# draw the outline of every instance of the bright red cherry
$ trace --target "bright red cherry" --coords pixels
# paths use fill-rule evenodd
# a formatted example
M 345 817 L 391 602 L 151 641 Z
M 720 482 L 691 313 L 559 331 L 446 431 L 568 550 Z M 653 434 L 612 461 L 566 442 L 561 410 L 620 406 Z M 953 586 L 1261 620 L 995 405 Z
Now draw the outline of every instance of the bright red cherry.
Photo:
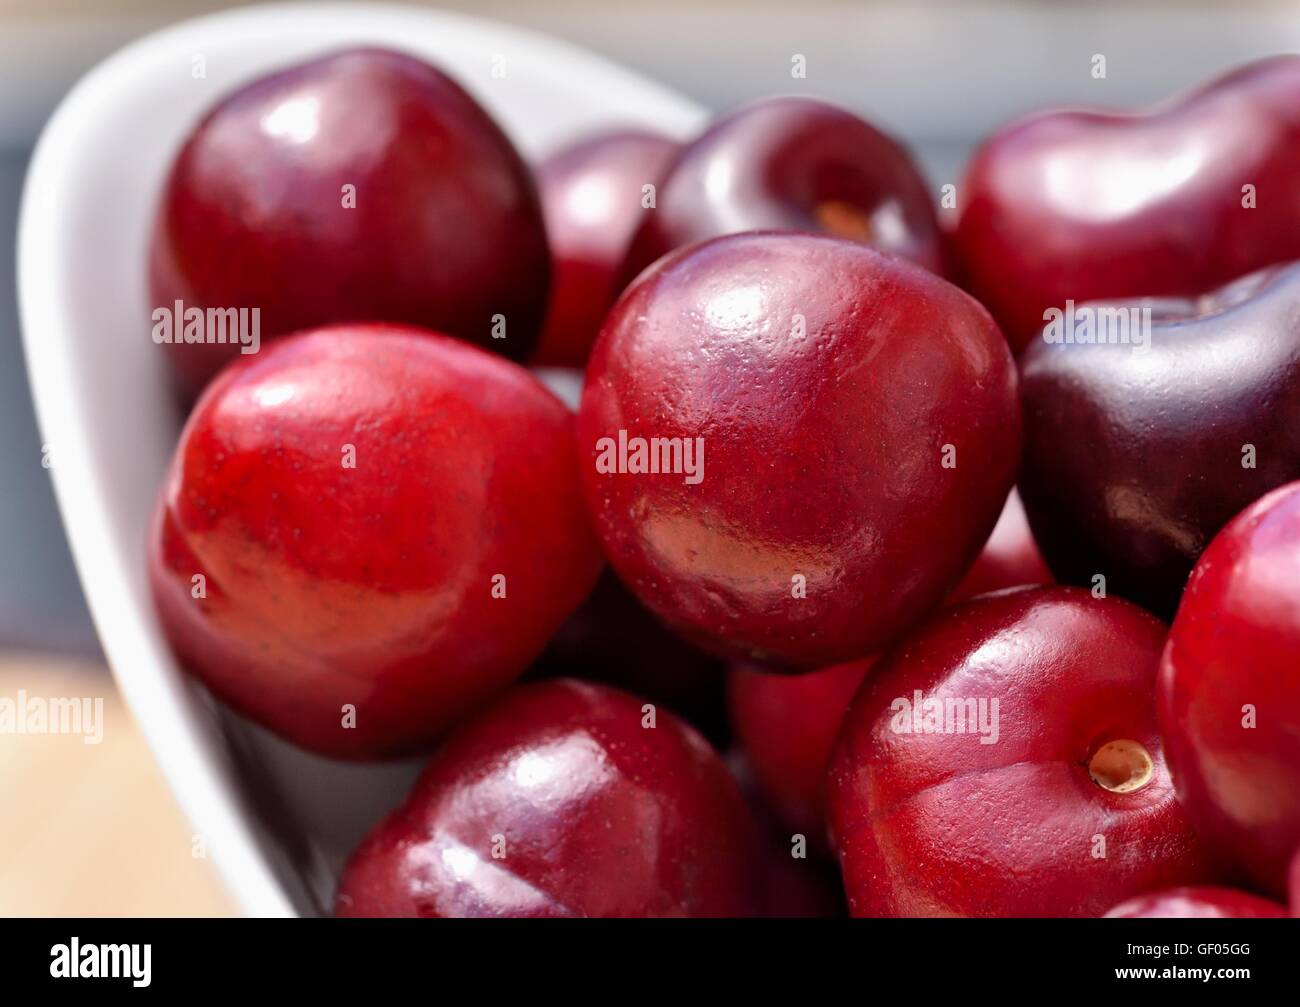
M 758 788 L 785 828 L 802 833 L 819 845 L 825 833 L 825 784 L 828 761 L 839 729 L 851 699 L 876 658 L 869 658 L 795 676 L 741 665 L 729 671 L 729 712 L 736 740 L 742 747 Z M 945 604 L 954 604 L 973 596 L 1016 586 L 1051 583 L 1051 578 L 1036 548 L 1016 492 L 1012 490 L 998 523 L 975 563 Z
M 866 243 L 878 249 L 903 255 L 936 272 L 944 271 L 944 253 L 931 195 L 907 153 L 891 139 L 844 109 L 813 98 L 783 97 L 754 102 L 717 121 L 680 153 L 658 190 L 656 210 L 646 214 L 630 250 L 623 275 L 625 284 L 656 259 L 676 248 L 721 235 L 758 230 L 787 230 L 816 232 Z
M 372 831 L 350 859 L 339 885 L 335 912 L 341 916 L 460 917 L 466 916 L 587 917 L 744 916 L 761 910 L 764 890 L 759 838 L 745 803 L 725 764 L 697 733 L 662 709 L 650 723 L 643 700 L 617 690 L 569 679 L 517 687 L 482 715 L 460 728 L 433 758 L 404 804 Z
M 717 652 L 748 660 L 813 669 L 867 656 L 906 630 L 951 591 L 992 530 L 1010 487 L 1018 458 L 1020 429 L 1014 365 L 998 330 L 977 302 L 930 272 L 857 243 L 804 234 L 762 233 L 719 238 L 668 256 L 639 278 L 615 304 L 589 362 L 578 422 L 581 480 L 598 535 L 621 580 L 674 629 Z
M 647 203 L 661 177 L 680 145 L 655 133 L 627 130 L 598 134 L 559 151 L 540 164 L 537 177 L 552 255 L 552 280 L 550 301 L 543 332 L 531 361 L 539 365 L 584 367 L 607 311 L 619 291 L 618 278 L 630 242 L 643 217 L 653 210 Z
M 1043 327 L 1045 309 L 1088 300 L 1137 296 L 1194 296 L 1269 264 L 1300 258 L 1300 101 L 1300 56 L 1282 56 L 1245 66 L 1175 101 L 1142 113 L 1069 111 L 1038 114 L 1005 126 L 978 150 L 958 191 L 962 210 L 955 236 L 966 285 L 992 312 L 1017 350 Z
M 1263 497 L 1230 522 L 1215 538 L 1194 569 L 1170 633 L 1159 682 L 1160 715 L 1171 768 L 1188 815 L 1200 834 L 1245 876 L 1272 894 L 1285 897 L 1287 867 L 1300 841 L 1300 640 L 1300 483 L 1292 483 Z
M 416 751 L 523 671 L 592 586 L 602 563 L 582 508 L 576 479 L 571 413 L 520 366 L 448 337 L 395 325 L 337 326 L 279 341 L 227 370 L 200 399 L 183 432 L 167 478 L 151 536 L 150 579 L 162 624 L 183 664 L 225 702 L 294 743 L 328 755 L 347 758 L 388 757 Z
M 522 360 L 532 350 L 541 323 L 548 290 L 549 258 L 539 200 L 529 171 L 503 132 L 469 95 L 444 74 L 414 57 L 374 48 L 330 54 L 256 80 L 223 99 L 196 125 L 171 166 L 155 221 L 150 252 L 151 296 L 155 309 L 259 309 L 261 340 L 325 324 L 356 321 L 402 322 L 442 331 Z M 240 349 L 230 344 L 190 343 L 162 347 L 187 390 L 194 394 Z
M 877 663 L 853 702 L 837 738 L 827 785 L 830 822 L 851 910 L 856 916 L 1099 916 L 1123 899 L 1153 889 L 1212 880 L 1215 873 L 1176 800 L 1156 731 L 1153 688 L 1165 627 L 1135 605 L 1071 588 L 1026 588 L 985 596 L 942 612 Z
M 1176 888 L 1137 896 L 1117 905 L 1104 915 L 1108 918 L 1285 918 L 1287 913 L 1284 907 L 1261 897 L 1234 889 L 1210 886 Z
M 825 783 L 828 763 L 837 732 L 854 694 L 875 659 L 869 658 L 799 675 L 780 674 L 742 666 L 733 667 L 729 676 L 729 711 L 737 742 L 742 746 L 758 789 L 784 828 L 805 835 L 809 842 L 820 849 L 825 837 Z

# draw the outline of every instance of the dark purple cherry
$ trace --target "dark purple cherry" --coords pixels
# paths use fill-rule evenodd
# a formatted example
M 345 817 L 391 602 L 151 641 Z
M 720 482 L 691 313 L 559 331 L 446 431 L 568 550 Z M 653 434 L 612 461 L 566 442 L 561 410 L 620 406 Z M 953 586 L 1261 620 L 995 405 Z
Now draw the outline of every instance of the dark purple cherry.
M 1172 617 L 1188 574 L 1214 534 L 1241 509 L 1271 489 L 1300 476 L 1300 264 L 1263 270 L 1195 300 L 1130 301 L 1075 309 L 1074 326 L 1064 317 L 1051 338 L 1085 334 L 1084 319 L 1091 319 L 1093 337 L 1122 339 L 1121 326 L 1128 326 L 1128 342 L 1052 342 L 1040 337 L 1027 348 L 1021 360 L 1025 439 L 1020 491 L 1036 541 L 1056 576 L 1063 582 L 1094 586 L 1094 577 L 1104 575 L 1107 590 L 1138 602 L 1166 618 Z

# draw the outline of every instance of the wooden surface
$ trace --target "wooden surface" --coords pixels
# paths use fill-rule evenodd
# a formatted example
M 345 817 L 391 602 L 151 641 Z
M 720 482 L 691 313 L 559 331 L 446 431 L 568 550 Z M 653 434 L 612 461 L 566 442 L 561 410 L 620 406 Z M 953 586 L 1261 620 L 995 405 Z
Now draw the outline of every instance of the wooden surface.
M 90 745 L 79 735 L 5 733 L 0 723 L 0 916 L 229 916 L 234 912 L 210 861 L 193 856 L 192 833 L 106 670 L 47 658 L 0 656 L 0 699 L 17 700 L 20 688 L 30 697 L 103 697 L 102 742 Z

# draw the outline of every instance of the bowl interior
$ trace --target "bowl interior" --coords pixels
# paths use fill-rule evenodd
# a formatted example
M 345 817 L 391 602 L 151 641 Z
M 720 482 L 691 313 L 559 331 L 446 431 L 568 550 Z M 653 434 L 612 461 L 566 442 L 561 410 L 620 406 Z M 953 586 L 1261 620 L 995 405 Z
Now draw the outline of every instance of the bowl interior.
M 212 857 L 243 910 L 256 916 L 327 913 L 339 867 L 354 843 L 401 796 L 419 764 L 354 767 L 302 753 L 221 708 L 179 671 L 160 635 L 149 601 L 144 562 L 146 529 L 159 483 L 182 421 L 169 395 L 162 348 L 151 341 L 145 272 L 146 239 L 154 204 L 170 158 L 195 120 L 216 98 L 250 78 L 320 52 L 357 44 L 387 45 L 425 58 L 449 72 L 484 104 L 530 159 L 576 135 L 608 124 L 643 125 L 683 138 L 700 126 L 704 110 L 668 90 L 569 45 L 485 21 L 421 9 L 368 5 L 278 5 L 239 10 L 185 22 L 129 45 L 88 74 L 67 97 L 43 133 L 29 170 L 19 225 L 19 294 L 24 344 L 43 440 L 51 448 L 56 494 L 85 592 L 116 678 L 195 829 L 195 854 Z

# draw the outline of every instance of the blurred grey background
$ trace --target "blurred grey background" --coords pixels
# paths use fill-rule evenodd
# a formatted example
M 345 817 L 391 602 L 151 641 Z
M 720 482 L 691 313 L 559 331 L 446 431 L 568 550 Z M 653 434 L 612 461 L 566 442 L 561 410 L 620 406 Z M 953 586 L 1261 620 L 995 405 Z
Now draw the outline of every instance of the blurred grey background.
M 799 92 L 837 99 L 910 143 L 935 184 L 958 180 L 962 163 L 976 139 L 1011 116 L 1048 104 L 1126 105 L 1156 101 L 1235 64 L 1279 51 L 1300 51 L 1300 5 L 1294 0 L 1187 2 L 838 2 L 625 2 L 612 5 L 584 0 L 487 0 L 439 5 L 518 24 L 570 40 L 644 72 L 719 110 L 765 94 Z M 59 98 L 88 67 L 130 39 L 176 19 L 235 4 L 182 0 L 0 0 L 0 234 L 0 423 L 0 650 L 45 649 L 90 654 L 96 647 L 62 536 L 28 399 L 16 325 L 12 234 L 23 173 L 31 145 Z M 806 59 L 807 79 L 791 78 L 791 60 L 797 53 Z M 1106 79 L 1090 73 L 1094 54 L 1106 56 Z

